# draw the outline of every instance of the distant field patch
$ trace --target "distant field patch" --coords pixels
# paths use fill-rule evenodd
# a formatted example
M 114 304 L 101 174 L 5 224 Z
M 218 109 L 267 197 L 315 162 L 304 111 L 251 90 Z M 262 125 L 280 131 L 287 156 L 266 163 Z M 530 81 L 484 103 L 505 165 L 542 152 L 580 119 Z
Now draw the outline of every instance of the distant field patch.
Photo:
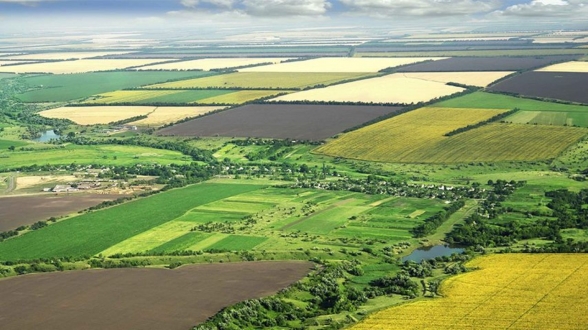
M 117 70 L 125 69 L 130 67 L 141 66 L 166 61 L 161 59 L 84 59 L 80 60 L 38 63 L 30 64 L 25 64 L 13 66 L 5 66 L 0 69 L 1 71 L 13 73 L 42 73 L 65 74 L 102 71 Z
M 588 113 L 588 106 L 578 105 L 572 105 L 542 101 L 525 98 L 509 96 L 500 94 L 479 92 L 469 94 L 434 104 L 435 107 L 460 108 L 467 108 L 504 109 L 512 109 L 517 108 L 522 110 L 535 111 L 577 112 L 581 112 Z
M 386 329 L 453 329 L 457 330 L 476 329 L 563 329 L 568 330 L 585 328 L 588 323 L 587 305 L 583 303 L 586 299 L 586 289 L 582 284 L 588 274 L 588 257 L 584 254 L 497 254 L 476 258 L 466 266 L 480 269 L 445 279 L 440 288 L 442 298 L 426 299 L 404 304 L 375 313 L 362 322 L 350 328 L 351 330 Z
M 331 73 L 338 72 L 355 72 L 359 73 L 374 72 L 374 73 L 386 68 L 393 67 L 430 60 L 440 60 L 444 58 L 428 58 L 424 57 L 402 58 L 358 58 L 338 57 L 324 58 L 320 58 L 308 60 L 283 63 L 271 65 L 242 69 L 238 71 L 243 72 L 295 72 L 299 73 L 320 72 L 327 72 Z
M 514 72 L 503 72 L 505 71 L 495 72 L 490 71 L 486 72 L 417 72 L 403 73 L 402 75 L 407 78 L 418 79 L 443 83 L 457 83 L 472 86 L 485 87 L 495 81 L 513 73 Z
M 535 70 L 541 72 L 569 72 L 584 73 L 588 73 L 588 62 L 582 61 L 574 61 L 552 65 L 547 67 Z
M 123 91 L 118 91 L 100 94 L 95 96 L 93 100 L 86 101 L 87 104 L 119 104 L 123 103 L 134 104 L 146 104 L 169 103 L 178 103 L 176 104 L 192 103 L 217 96 L 234 92 L 231 90 L 127 90 Z
M 131 52 L 126 51 L 124 52 L 62 52 L 40 53 L 28 54 L 22 55 L 18 55 L 3 57 L 3 59 L 29 60 L 61 60 L 78 59 L 82 59 L 112 55 L 118 55 L 127 54 Z
M 262 98 L 266 98 L 282 93 L 287 93 L 287 91 L 280 91 L 258 90 L 243 90 L 235 92 L 222 94 L 216 96 L 201 99 L 193 103 L 200 104 L 240 104 Z
M 322 140 L 355 126 L 384 115 L 400 110 L 398 107 L 348 106 L 284 105 L 254 104 L 220 112 L 160 130 L 158 135 L 201 136 L 255 137 L 300 139 L 304 140 Z
M 397 70 L 400 72 L 457 72 L 470 71 L 474 72 L 485 71 L 512 71 L 527 70 L 540 67 L 554 63 L 559 62 L 575 60 L 579 56 L 562 55 L 560 56 L 543 56 L 513 57 L 509 56 L 489 57 L 458 57 L 445 59 L 438 61 L 422 63 L 418 63 L 414 65 L 404 67 Z M 491 53 L 494 51 L 487 51 Z
M 317 153 L 325 154 L 331 156 L 375 161 L 398 162 L 430 162 L 427 157 L 433 146 L 447 138 L 442 135 L 453 130 L 488 119 L 502 112 L 501 110 L 430 108 L 421 108 L 345 134 L 316 149 Z
M 0 60 L 0 66 L 11 65 L 21 64 L 28 63 L 32 63 L 29 61 L 10 61 Z M 0 68 L 0 71 L 2 71 L 2 68 Z
M 528 96 L 562 100 L 583 103 L 588 103 L 588 93 L 586 93 L 586 87 L 588 84 L 588 73 L 564 72 L 541 72 L 536 71 L 532 72 L 527 72 L 502 81 L 491 87 L 490 90 L 494 91 L 512 93 Z
M 576 112 L 564 112 L 542 111 L 520 111 L 504 119 L 505 121 L 522 124 L 554 125 L 559 126 L 573 126 L 588 127 L 588 113 Z
M 324 73 L 310 72 L 311 73 L 302 72 L 292 73 L 270 72 L 266 73 L 252 72 L 239 72 L 235 73 L 226 74 L 203 78 L 186 80 L 168 83 L 152 85 L 146 87 L 153 88 L 174 89 L 178 88 L 182 89 L 199 88 L 255 88 L 288 89 L 300 89 L 320 85 L 328 85 L 345 80 L 371 76 L 371 74 L 365 73 L 328 72 Z
M 178 121 L 187 118 L 199 116 L 206 113 L 224 108 L 223 107 L 197 106 L 191 107 L 156 107 L 154 111 L 149 114 L 148 118 L 130 123 L 130 125 L 145 126 L 159 126 Z
M 215 69 L 222 69 L 233 68 L 243 66 L 260 64 L 265 63 L 279 63 L 289 58 L 208 58 L 206 59 L 202 59 L 185 61 L 154 65 L 142 67 L 138 70 L 202 70 L 207 71 Z
M 39 115 L 48 118 L 57 118 L 68 119 L 80 125 L 87 125 L 104 124 L 142 115 L 146 115 L 154 111 L 156 107 L 150 106 L 101 106 L 89 107 L 63 107 L 40 112 Z
M 456 93 L 463 91 L 463 88 L 451 86 L 441 83 L 417 79 L 403 77 L 401 73 L 368 79 L 322 88 L 304 91 L 282 96 L 272 100 L 281 101 L 311 101 L 326 102 L 333 101 L 338 102 L 393 103 L 414 103 L 431 100 L 431 99 Z
M 264 242 L 269 238 L 265 237 L 261 237 L 238 235 L 231 235 L 207 247 L 207 249 L 215 249 L 235 251 L 246 251 L 250 250 L 254 248 L 258 245 Z
M 585 55 L 588 53 L 586 49 L 575 48 L 571 49 L 511 49 L 489 50 L 442 50 L 420 51 L 409 52 L 403 51 L 396 51 L 384 52 L 380 51 L 372 52 L 367 52 L 360 49 L 355 53 L 355 57 L 398 57 L 417 56 L 440 57 L 518 57 L 522 56 L 531 57 L 536 57 L 566 55 L 572 55 L 577 57 Z M 505 69 L 500 70 L 515 70 L 514 69 Z M 498 70 L 500 69 L 494 69 L 491 71 Z M 575 60 L 572 58 L 568 60 Z
M 182 79 L 192 78 L 211 75 L 211 73 L 205 72 L 149 72 L 120 71 L 116 72 L 108 72 L 86 73 L 62 75 L 41 75 L 23 78 L 23 80 L 29 87 L 37 89 L 17 95 L 20 100 L 26 102 L 59 102 L 72 100 L 91 96 L 96 94 L 114 91 L 121 89 L 139 87 L 145 85 Z
M 16 147 L 20 147 L 28 145 L 28 142 L 23 141 L 7 140 L 0 140 L 0 150 L 4 150 L 12 146 Z

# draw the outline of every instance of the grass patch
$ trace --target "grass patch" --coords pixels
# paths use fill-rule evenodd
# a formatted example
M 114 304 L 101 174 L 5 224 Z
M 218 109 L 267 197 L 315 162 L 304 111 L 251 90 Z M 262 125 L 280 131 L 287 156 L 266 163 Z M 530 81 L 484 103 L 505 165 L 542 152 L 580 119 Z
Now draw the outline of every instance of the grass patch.
M 244 251 L 252 249 L 258 245 L 266 241 L 269 238 L 263 237 L 246 236 L 238 235 L 229 235 L 229 236 L 209 246 L 207 249 L 214 249 L 236 251 Z
M 170 252 L 187 250 L 191 246 L 213 235 L 213 234 L 201 232 L 193 231 L 194 232 L 189 232 L 168 242 L 157 247 L 151 250 L 151 252 L 160 253 L 168 253 Z

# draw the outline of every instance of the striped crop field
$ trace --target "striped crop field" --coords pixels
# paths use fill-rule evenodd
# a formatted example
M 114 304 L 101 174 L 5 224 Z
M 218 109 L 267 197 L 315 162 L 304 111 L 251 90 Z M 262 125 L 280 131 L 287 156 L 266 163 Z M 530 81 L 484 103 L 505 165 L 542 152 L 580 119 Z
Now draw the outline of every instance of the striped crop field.
M 421 108 L 402 115 L 388 119 L 343 135 L 318 148 L 315 152 L 331 156 L 375 161 L 396 162 L 428 162 L 427 152 L 434 145 L 446 139 L 443 135 L 453 130 L 486 120 L 504 111 L 505 110 L 477 109 L 427 108 Z
M 515 330 L 530 329 L 585 329 L 588 322 L 588 290 L 585 285 L 585 279 L 588 274 L 588 255 L 582 254 L 497 254 L 476 259 L 468 264 L 469 267 L 478 267 L 480 269 L 450 278 L 441 285 L 440 292 L 443 297 L 418 301 L 378 312 L 349 329 L 356 330 L 379 329 L 383 330 L 408 329 L 430 330 L 445 329 L 461 330 L 472 329 L 511 329 Z
M 238 72 L 236 73 L 226 74 L 194 79 L 185 80 L 165 83 L 147 86 L 146 88 L 179 89 L 202 88 L 243 88 L 300 89 L 320 85 L 328 85 L 347 80 L 373 76 L 375 73 L 358 73 L 336 72 L 332 73 L 316 72 L 245 72 Z
M 99 94 L 96 99 L 85 102 L 91 104 L 119 104 L 123 103 L 136 104 L 169 103 L 177 103 L 179 104 L 195 102 L 202 99 L 210 98 L 221 95 L 234 92 L 231 90 L 196 90 L 192 91 L 174 90 L 133 90 L 127 91 L 125 90 Z

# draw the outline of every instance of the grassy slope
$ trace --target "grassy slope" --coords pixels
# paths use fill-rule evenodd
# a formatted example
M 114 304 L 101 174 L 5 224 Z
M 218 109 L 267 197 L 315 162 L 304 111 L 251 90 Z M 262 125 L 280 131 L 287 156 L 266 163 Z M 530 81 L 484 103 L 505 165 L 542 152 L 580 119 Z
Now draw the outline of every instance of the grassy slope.
M 117 243 L 178 217 L 193 207 L 231 196 L 232 195 L 259 189 L 263 186 L 249 185 L 210 184 L 205 183 L 174 190 L 104 210 L 83 215 L 50 226 L 0 243 L 0 260 L 30 259 L 65 256 L 76 256 L 93 255 Z

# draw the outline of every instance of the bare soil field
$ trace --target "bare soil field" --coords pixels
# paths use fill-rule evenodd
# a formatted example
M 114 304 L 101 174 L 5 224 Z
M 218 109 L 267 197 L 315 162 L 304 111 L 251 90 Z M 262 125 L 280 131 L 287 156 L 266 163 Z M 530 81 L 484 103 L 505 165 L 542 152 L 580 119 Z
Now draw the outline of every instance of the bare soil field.
M 588 62 L 582 61 L 573 61 L 571 62 L 561 63 L 542 68 L 535 71 L 544 72 L 569 72 L 584 73 L 588 73 Z
M 400 107 L 365 106 L 297 105 L 256 105 L 249 105 L 213 114 L 160 130 L 158 135 L 202 136 L 253 137 L 276 138 L 286 138 L 302 140 L 323 140 L 350 128 L 384 115 L 400 110 Z
M 83 59 L 81 60 L 37 63 L 16 65 L 12 66 L 3 66 L 0 70 L 4 72 L 17 73 L 43 73 L 64 74 L 75 73 L 92 72 L 125 69 L 130 67 L 141 66 L 165 61 L 161 59 Z
M 266 63 L 279 63 L 289 59 L 287 58 L 208 58 L 206 59 L 202 59 L 177 62 L 141 67 L 140 70 L 201 70 L 208 71 L 214 69 L 222 69 Z
M 64 107 L 43 111 L 39 113 L 42 117 L 51 118 L 57 118 L 68 119 L 80 125 L 85 125 L 106 124 L 112 122 L 118 121 L 137 116 L 150 114 L 155 110 L 155 106 L 99 106 L 89 107 L 85 106 L 83 107 Z
M 193 265 L 172 270 L 164 269 L 126 269 L 90 270 L 21 276 L 0 281 L 0 316 L 3 330 L 35 329 L 40 328 L 48 330 L 67 329 L 104 330 L 109 329 L 176 330 L 186 330 L 212 316 L 222 308 L 241 301 L 270 295 L 304 277 L 311 270 L 312 262 L 257 262 Z
M 72 182 L 78 180 L 75 176 L 71 175 L 56 176 L 54 175 L 47 175 L 43 176 L 18 176 L 16 179 L 16 191 L 21 190 L 41 185 L 45 185 L 48 187 L 57 183 L 64 182 Z
M 54 52 L 50 53 L 42 53 L 21 55 L 4 57 L 8 59 L 29 60 L 58 60 L 77 59 L 81 59 L 97 57 L 105 56 L 110 55 L 118 55 L 127 54 L 130 52 Z
M 583 103 L 588 103 L 588 94 L 585 89 L 588 84 L 588 73 L 554 72 L 527 72 L 502 81 L 488 89 L 492 91 L 514 93 L 527 96 L 555 99 Z
M 51 217 L 56 217 L 70 214 L 98 204 L 104 201 L 117 199 L 122 195 L 90 194 L 81 194 L 59 195 L 48 193 L 40 195 L 4 197 L 0 198 L 0 232 L 11 230 L 23 225 L 29 225 L 41 220 L 46 220 Z
M 402 73 L 367 79 L 331 86 L 324 88 L 313 89 L 281 96 L 271 100 L 284 101 L 312 101 L 327 102 L 331 101 L 342 102 L 405 103 L 405 104 L 421 102 L 463 91 L 463 88 L 456 87 L 447 85 L 443 83 L 403 77 Z
M 420 79 L 430 81 L 445 83 L 449 83 L 449 82 L 462 84 L 472 86 L 485 87 L 495 81 L 513 73 L 508 71 L 500 71 L 496 72 L 490 71 L 484 72 L 415 72 L 403 73 L 402 75 L 407 78 Z
M 558 55 L 554 56 L 513 57 L 458 57 L 445 59 L 437 61 L 422 63 L 418 63 L 414 65 L 404 67 L 399 69 L 398 72 L 443 72 L 476 71 L 509 71 L 528 70 L 541 67 L 555 63 L 572 61 L 580 57 L 576 55 Z
M 239 70 L 241 72 L 354 72 L 359 73 L 376 72 L 389 67 L 393 67 L 430 60 L 441 60 L 445 58 L 427 58 L 423 57 L 403 58 L 352 58 L 327 57 L 308 60 L 283 63 L 271 65 L 248 68 Z

